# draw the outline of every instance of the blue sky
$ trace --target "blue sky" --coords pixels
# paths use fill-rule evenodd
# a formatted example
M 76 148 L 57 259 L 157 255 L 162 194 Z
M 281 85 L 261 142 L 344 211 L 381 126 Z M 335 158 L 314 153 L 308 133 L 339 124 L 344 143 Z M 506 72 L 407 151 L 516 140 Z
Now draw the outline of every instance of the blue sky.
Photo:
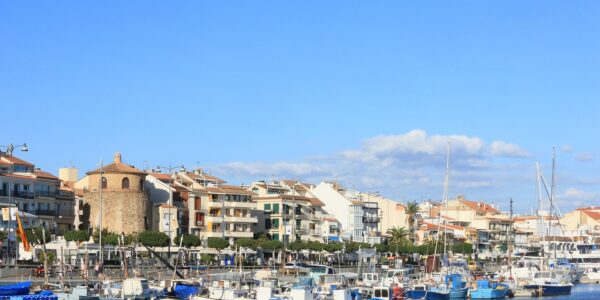
M 465 194 L 467 198 L 492 202 L 506 209 L 509 196 L 516 200 L 518 210 L 529 211 L 535 202 L 535 161 L 540 161 L 548 178 L 553 146 L 557 146 L 557 193 L 564 211 L 579 205 L 598 204 L 600 193 L 598 119 L 600 115 L 600 5 L 593 1 L 480 1 L 350 2 L 344 1 L 262 2 L 161 2 L 157 1 L 37 2 L 0 3 L 0 95 L 4 130 L 0 144 L 28 142 L 32 151 L 18 155 L 51 172 L 72 163 L 82 171 L 94 169 L 101 157 L 108 161 L 119 150 L 126 161 L 139 167 L 174 164 L 199 165 L 235 184 L 274 177 L 291 177 L 314 182 L 336 178 L 346 185 L 383 194 L 399 200 L 441 198 L 445 140 L 451 140 L 453 148 L 450 195 Z

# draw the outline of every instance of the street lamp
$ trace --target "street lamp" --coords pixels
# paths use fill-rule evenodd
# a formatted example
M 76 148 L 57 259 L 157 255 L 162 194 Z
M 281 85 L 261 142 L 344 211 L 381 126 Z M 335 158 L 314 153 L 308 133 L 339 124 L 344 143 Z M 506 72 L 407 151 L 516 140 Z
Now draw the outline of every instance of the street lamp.
M 11 249 L 11 245 L 10 234 L 12 227 L 12 214 L 11 209 L 13 205 L 16 207 L 16 203 L 12 203 L 11 194 L 12 178 L 11 174 L 13 173 L 13 166 L 8 168 L 8 180 L 9 178 L 8 187 L 8 192 L 9 216 L 8 245 L 7 243 L 8 251 L 8 255 L 10 258 Z M 28 147 L 26 143 L 21 144 L 16 146 L 11 143 L 6 146 L 0 145 L 0 148 L 6 148 L 5 153 L 11 158 L 14 150 L 20 148 L 22 152 L 28 152 Z M 17 257 L 17 251 L 15 251 L 15 264 L 18 259 Z M 1 149 L 0 152 L 1 155 Z
M 185 172 L 185 167 L 182 165 L 178 166 L 174 166 L 168 165 L 170 166 L 157 166 L 156 169 L 159 170 L 164 170 L 169 172 L 167 173 L 171 174 L 171 176 L 169 180 L 168 188 L 169 194 L 168 205 L 169 203 L 168 214 L 168 230 L 169 236 L 168 251 L 168 259 L 170 260 L 171 255 L 170 248 L 173 239 L 172 235 L 171 226 L 171 210 L 171 206 L 173 206 L 173 194 L 171 188 L 172 180 L 175 175 L 176 177 L 174 170 L 178 169 L 183 172 Z

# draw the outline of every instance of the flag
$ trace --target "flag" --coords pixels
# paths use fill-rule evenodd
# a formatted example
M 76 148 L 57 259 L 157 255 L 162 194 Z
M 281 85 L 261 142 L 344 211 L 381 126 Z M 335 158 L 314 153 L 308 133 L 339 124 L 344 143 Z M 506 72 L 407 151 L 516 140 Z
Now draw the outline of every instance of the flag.
M 18 227 L 17 230 L 17 234 L 19 234 L 21 238 L 21 240 L 23 244 L 24 250 L 27 252 L 31 252 L 31 248 L 29 243 L 28 243 L 26 235 L 24 230 L 19 216 L 17 212 L 16 217 Z

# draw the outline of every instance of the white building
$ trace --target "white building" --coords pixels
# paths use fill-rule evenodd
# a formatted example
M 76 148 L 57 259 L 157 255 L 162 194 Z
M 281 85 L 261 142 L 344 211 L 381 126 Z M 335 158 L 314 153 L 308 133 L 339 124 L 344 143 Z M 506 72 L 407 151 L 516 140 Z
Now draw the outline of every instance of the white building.
M 377 202 L 368 202 L 360 196 L 360 193 L 353 191 L 348 191 L 340 186 L 336 183 L 326 182 L 322 182 L 309 190 L 310 192 L 325 204 L 325 210 L 329 213 L 335 215 L 341 226 L 341 237 L 346 240 L 351 240 L 356 242 L 381 243 L 381 235 L 379 209 Z

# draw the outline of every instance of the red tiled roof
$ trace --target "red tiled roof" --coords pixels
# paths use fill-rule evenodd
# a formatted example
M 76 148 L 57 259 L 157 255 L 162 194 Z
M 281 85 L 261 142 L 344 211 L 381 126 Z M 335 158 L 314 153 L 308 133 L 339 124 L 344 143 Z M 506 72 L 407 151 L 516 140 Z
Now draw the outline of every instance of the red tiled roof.
M 0 176 L 7 177 L 17 178 L 22 179 L 34 179 L 31 175 L 27 175 L 11 174 L 6 174 L 0 173 Z
M 496 213 L 500 213 L 501 212 L 491 206 L 483 202 L 477 202 L 466 200 L 459 200 L 460 202 L 461 203 L 465 205 L 474 210 L 484 212 Z
M 587 210 L 582 210 L 582 212 L 589 216 L 591 218 L 595 220 L 600 221 L 600 212 L 593 211 Z
M 585 207 L 575 209 L 577 210 L 600 210 L 600 206 L 591 206 L 589 207 Z
M 6 163 L 11 165 L 13 164 L 24 165 L 28 166 L 33 167 L 34 165 L 26 161 L 14 156 L 10 156 L 6 155 L 2 154 L 4 155 L 0 155 L 0 162 Z
M 172 175 L 170 174 L 160 173 L 156 173 L 150 173 L 148 174 L 156 178 L 161 181 L 170 181 L 172 179 Z
M 141 174 L 146 174 L 146 173 L 134 167 L 119 162 L 115 162 L 97 169 L 87 172 L 88 175 L 94 174 L 98 174 L 102 171 L 105 173 L 119 173 L 138 174 L 143 175 Z
M 220 183 L 225 183 L 225 180 L 222 179 L 215 176 L 210 175 L 205 173 L 198 174 L 198 173 L 191 172 L 187 172 L 186 175 L 192 179 L 194 180 L 198 179 L 202 180 L 215 182 Z
M 312 206 L 324 206 L 324 203 L 318 199 L 316 198 L 309 198 L 309 201 Z
M 221 186 L 213 187 L 204 187 L 204 189 L 210 193 L 221 194 L 245 195 L 255 195 L 254 193 L 250 191 L 243 187 L 230 185 L 219 185 Z
M 52 174 L 44 171 L 39 170 L 35 170 L 33 174 L 37 177 L 42 178 L 53 179 L 58 180 L 59 178 Z
M 440 224 L 438 227 L 438 225 L 425 222 L 422 224 L 425 225 L 428 230 L 435 229 L 439 229 L 439 228 L 443 229 L 444 227 L 448 229 L 459 230 L 464 230 L 465 228 L 461 226 L 447 224 L 445 225 Z

